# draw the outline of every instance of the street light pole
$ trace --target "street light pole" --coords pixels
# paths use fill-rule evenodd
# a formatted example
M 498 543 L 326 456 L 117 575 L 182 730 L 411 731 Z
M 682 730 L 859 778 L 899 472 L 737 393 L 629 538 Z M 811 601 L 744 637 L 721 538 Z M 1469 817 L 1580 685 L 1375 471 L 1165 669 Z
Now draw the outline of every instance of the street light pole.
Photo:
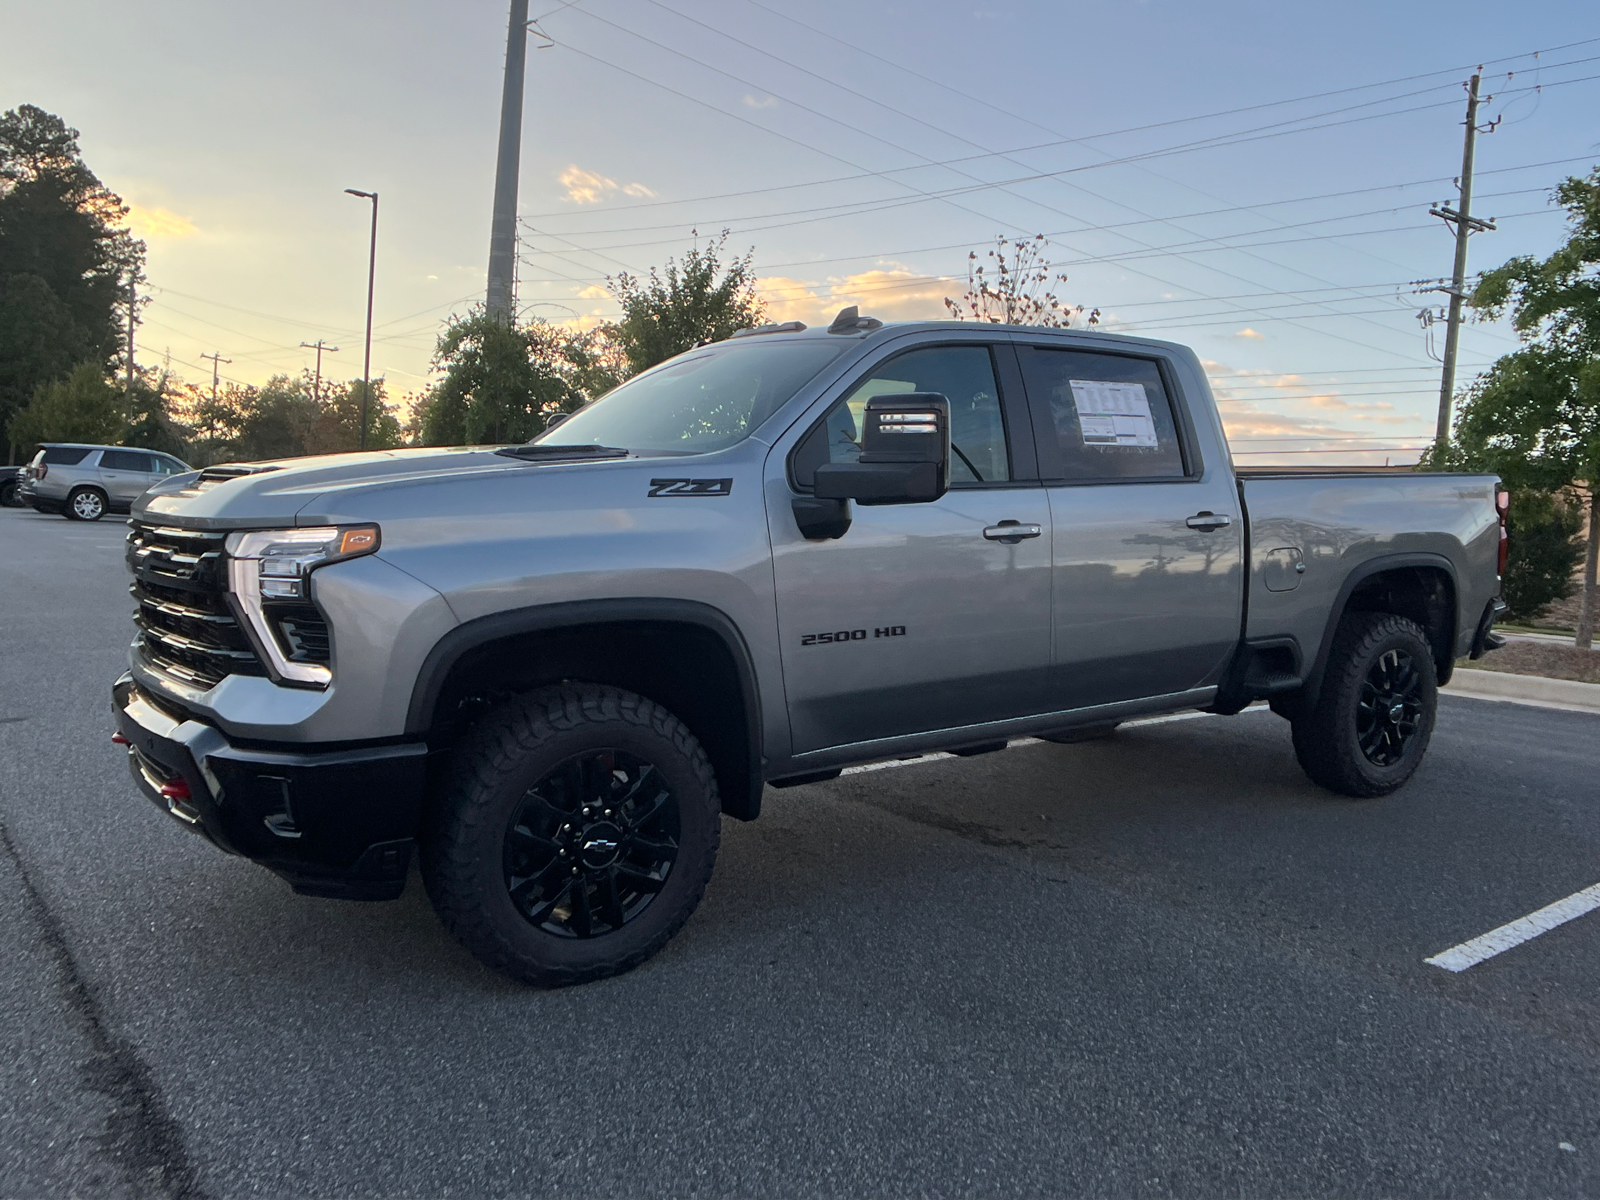
M 370 252 L 369 257 L 369 283 L 367 300 L 362 402 L 361 408 L 360 450 L 366 450 L 368 431 L 368 411 L 370 395 L 370 360 L 375 273 L 376 239 L 378 212 L 378 193 L 345 188 L 346 193 L 357 197 L 370 199 L 372 203 Z

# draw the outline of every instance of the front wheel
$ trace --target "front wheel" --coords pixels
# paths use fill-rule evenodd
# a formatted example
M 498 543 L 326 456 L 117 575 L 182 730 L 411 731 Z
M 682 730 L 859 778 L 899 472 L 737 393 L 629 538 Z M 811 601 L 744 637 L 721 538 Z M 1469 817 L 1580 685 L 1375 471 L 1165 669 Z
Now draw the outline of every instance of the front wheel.
M 1437 681 L 1432 649 L 1422 629 L 1411 620 L 1391 614 L 1358 612 L 1345 615 L 1338 627 L 1326 666 L 1323 684 L 1314 709 L 1299 711 L 1292 719 L 1293 743 L 1299 763 L 1310 778 L 1324 788 L 1355 798 L 1388 795 L 1408 781 L 1419 765 L 1431 738 L 1437 710 Z
M 698 905 L 714 866 L 720 835 L 720 801 L 711 765 L 697 740 L 671 713 L 643 697 L 612 687 L 572 683 L 533 692 L 507 703 L 484 718 L 457 751 L 451 782 L 432 818 L 421 852 L 427 892 L 446 927 L 487 966 L 520 981 L 548 987 L 580 983 L 627 971 L 652 955 L 677 933 Z

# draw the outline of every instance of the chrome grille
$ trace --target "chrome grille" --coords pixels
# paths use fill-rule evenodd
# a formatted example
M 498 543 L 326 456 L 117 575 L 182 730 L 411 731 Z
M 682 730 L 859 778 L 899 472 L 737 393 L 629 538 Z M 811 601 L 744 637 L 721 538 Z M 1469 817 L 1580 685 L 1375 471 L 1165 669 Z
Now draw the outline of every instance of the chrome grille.
M 224 551 L 225 534 L 130 522 L 126 559 L 133 581 L 129 589 L 137 604 L 133 619 L 140 630 L 139 652 L 149 666 L 192 686 L 208 689 L 230 674 L 265 675 L 266 671 L 228 605 L 226 567 Z

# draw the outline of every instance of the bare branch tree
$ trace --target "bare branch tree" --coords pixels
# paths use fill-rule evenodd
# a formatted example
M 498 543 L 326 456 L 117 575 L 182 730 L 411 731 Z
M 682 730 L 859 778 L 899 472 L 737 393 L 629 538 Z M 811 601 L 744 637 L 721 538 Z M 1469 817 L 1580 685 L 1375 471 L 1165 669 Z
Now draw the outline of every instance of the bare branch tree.
M 1084 306 L 1063 305 L 1052 288 L 1067 281 L 1066 273 L 1053 273 L 1047 254 L 1049 243 L 1042 233 L 1031 240 L 1011 241 L 997 236 L 995 248 L 987 251 L 988 264 L 980 263 L 976 251 L 969 253 L 969 287 L 959 301 L 946 297 L 944 302 L 954 319 L 1027 326 L 1062 328 L 1071 326 L 1074 318 L 1083 317 Z M 1099 308 L 1092 309 L 1083 320 L 1089 327 L 1099 324 Z

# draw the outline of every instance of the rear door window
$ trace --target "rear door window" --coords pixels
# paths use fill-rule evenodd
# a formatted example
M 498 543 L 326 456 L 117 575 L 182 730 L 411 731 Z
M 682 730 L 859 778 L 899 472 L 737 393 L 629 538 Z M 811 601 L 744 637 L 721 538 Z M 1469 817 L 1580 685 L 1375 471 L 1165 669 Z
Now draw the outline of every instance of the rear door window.
M 1041 471 L 1049 477 L 1072 481 L 1184 478 L 1189 473 L 1172 402 L 1157 361 L 1140 357 L 1039 347 L 1018 347 L 1022 367 L 1040 445 Z
M 186 473 L 191 469 L 179 461 L 163 455 L 154 455 L 155 470 L 158 474 L 171 475 Z
M 153 473 L 154 469 L 150 455 L 126 450 L 107 450 L 102 453 L 100 465 L 103 469 L 147 473 Z
M 85 448 L 63 447 L 47 447 L 39 452 L 39 457 L 34 461 L 50 465 L 78 465 L 91 451 Z

